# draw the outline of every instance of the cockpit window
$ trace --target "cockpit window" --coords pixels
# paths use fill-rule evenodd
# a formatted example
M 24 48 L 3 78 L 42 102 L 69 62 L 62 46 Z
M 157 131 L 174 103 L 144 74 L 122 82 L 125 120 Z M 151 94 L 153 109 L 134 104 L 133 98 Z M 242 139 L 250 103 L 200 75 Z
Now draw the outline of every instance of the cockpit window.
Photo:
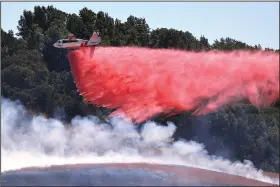
M 63 40 L 62 43 L 67 43 L 78 42 L 78 40 Z

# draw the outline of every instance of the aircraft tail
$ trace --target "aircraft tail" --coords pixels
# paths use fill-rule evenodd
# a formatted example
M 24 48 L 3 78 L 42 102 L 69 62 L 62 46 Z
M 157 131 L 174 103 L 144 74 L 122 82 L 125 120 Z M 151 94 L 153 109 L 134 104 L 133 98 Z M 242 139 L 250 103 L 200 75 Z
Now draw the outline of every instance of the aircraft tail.
M 93 33 L 90 39 L 90 42 L 97 44 L 99 44 L 101 41 L 101 37 L 99 36 L 99 32 L 93 32 Z

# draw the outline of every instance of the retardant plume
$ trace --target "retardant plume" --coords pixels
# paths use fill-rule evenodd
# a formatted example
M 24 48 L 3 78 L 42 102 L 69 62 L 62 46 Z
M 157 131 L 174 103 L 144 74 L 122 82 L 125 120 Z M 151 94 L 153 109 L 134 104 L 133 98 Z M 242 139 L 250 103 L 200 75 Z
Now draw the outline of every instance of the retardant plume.
M 248 100 L 257 107 L 265 107 L 276 101 L 279 97 L 279 54 L 271 52 L 250 52 L 246 51 L 224 52 L 219 52 L 215 51 L 198 53 L 186 51 L 165 49 L 154 49 L 130 47 L 99 47 L 94 49 L 82 49 L 71 52 L 68 56 L 78 90 L 85 100 L 91 103 L 112 109 L 117 109 L 112 115 L 124 115 L 137 122 L 142 122 L 160 113 L 179 113 L 185 111 L 193 111 L 193 115 L 200 115 L 215 111 L 221 107 L 242 100 Z M 92 57 L 89 52 L 93 52 Z

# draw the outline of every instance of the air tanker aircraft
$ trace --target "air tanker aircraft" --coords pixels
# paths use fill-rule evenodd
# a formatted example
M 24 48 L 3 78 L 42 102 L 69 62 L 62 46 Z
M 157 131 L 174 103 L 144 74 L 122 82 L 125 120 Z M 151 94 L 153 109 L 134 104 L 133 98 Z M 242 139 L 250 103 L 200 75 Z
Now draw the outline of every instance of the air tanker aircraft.
M 54 47 L 59 48 L 74 49 L 84 47 L 94 47 L 100 44 L 101 43 L 101 39 L 99 31 L 94 31 L 90 39 L 88 40 L 81 39 L 77 39 L 73 34 L 69 33 L 67 39 L 63 39 L 59 40 L 55 43 L 53 45 Z

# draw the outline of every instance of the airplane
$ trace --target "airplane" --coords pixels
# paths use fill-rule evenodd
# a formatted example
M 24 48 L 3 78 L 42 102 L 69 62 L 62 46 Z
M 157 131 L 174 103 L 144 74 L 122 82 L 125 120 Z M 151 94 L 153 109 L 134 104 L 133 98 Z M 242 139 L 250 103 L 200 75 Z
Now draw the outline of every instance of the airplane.
M 75 49 L 83 47 L 94 47 L 100 44 L 101 42 L 100 32 L 98 31 L 94 31 L 90 39 L 88 40 L 80 39 L 76 38 L 73 34 L 69 33 L 67 38 L 65 39 L 61 39 L 57 41 L 57 42 L 52 45 L 57 48 Z

